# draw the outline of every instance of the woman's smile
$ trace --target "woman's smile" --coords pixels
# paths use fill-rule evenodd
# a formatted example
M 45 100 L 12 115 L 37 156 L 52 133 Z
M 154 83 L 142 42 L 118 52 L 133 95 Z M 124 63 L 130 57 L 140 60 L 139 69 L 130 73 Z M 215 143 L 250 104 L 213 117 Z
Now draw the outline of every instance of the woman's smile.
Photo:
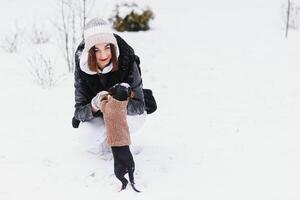
M 106 59 L 99 59 L 99 61 L 105 61 L 109 58 L 104 58 Z

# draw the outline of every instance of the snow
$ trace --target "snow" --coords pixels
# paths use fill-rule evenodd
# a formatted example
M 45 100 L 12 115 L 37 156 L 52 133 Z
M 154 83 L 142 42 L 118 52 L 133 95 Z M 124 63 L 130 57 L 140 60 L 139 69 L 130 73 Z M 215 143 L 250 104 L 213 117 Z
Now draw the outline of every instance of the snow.
M 136 187 L 144 192 L 137 194 L 129 188 L 119 193 L 120 182 L 113 175 L 113 162 L 100 159 L 99 155 L 88 152 L 83 140 L 87 138 L 83 129 L 72 129 L 71 124 L 74 101 L 73 75 L 66 72 L 66 65 L 55 49 L 49 47 L 49 52 L 56 64 L 57 70 L 64 77 L 53 89 L 43 89 L 34 83 L 30 74 L 25 55 L 30 55 L 31 49 L 24 44 L 18 53 L 8 54 L 1 49 L 0 84 L 1 109 L 0 144 L 0 199 L 6 200 L 17 199 L 97 199 L 105 197 L 112 199 L 227 199 L 295 200 L 300 198 L 300 146 L 300 92 L 299 30 L 290 31 L 288 39 L 284 38 L 284 30 L 282 24 L 282 0 L 248 1 L 229 0 L 225 1 L 199 1 L 194 0 L 178 1 L 164 0 L 166 1 L 146 1 L 155 14 L 155 19 L 151 22 L 152 30 L 145 32 L 120 34 L 128 43 L 132 45 L 140 57 L 144 87 L 153 89 L 158 105 L 158 110 L 153 114 L 148 116 L 143 126 L 132 138 L 135 147 L 141 147 L 142 151 L 134 156 L 136 164 Z M 53 1 L 31 1 L 12 0 L 1 1 L 0 24 L 1 36 L 7 34 L 15 19 L 24 27 L 31 27 L 33 21 L 40 23 L 56 15 Z M 108 11 L 114 4 L 107 1 L 103 1 L 104 8 L 95 7 L 95 13 L 106 8 L 102 16 L 109 15 Z

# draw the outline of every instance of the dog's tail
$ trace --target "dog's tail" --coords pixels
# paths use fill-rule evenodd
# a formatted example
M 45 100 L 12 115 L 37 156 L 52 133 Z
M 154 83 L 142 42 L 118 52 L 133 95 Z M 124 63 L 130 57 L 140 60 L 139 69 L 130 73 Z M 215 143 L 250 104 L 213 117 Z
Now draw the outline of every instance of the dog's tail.
M 140 191 L 137 189 L 136 189 L 134 181 L 134 167 L 133 167 L 129 169 L 128 168 L 129 181 L 130 179 L 131 187 L 132 187 L 134 191 L 138 192 L 142 192 Z
M 134 191 L 138 192 L 142 192 L 140 191 L 137 189 L 136 190 L 134 183 L 131 183 L 131 185 Z

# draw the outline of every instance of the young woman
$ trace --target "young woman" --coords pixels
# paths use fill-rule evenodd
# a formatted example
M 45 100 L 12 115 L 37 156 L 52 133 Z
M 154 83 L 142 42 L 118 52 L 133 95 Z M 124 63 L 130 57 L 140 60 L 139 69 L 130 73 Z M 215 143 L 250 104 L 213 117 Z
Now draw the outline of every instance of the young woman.
M 92 120 L 99 117 L 100 120 L 103 126 L 102 114 L 100 103 L 103 97 L 107 94 L 109 89 L 116 85 L 121 83 L 121 87 L 130 88 L 133 94 L 128 102 L 127 109 L 127 115 L 142 115 L 145 110 L 145 106 L 141 75 L 137 64 L 139 64 L 139 59 L 135 54 L 133 49 L 119 36 L 111 32 L 107 26 L 106 22 L 98 18 L 94 18 L 86 24 L 84 32 L 85 40 L 80 43 L 76 51 L 75 58 L 76 63 L 75 74 L 75 111 L 72 123 L 73 127 L 77 128 L 80 122 L 94 121 Z M 93 126 L 102 126 L 97 121 Z M 93 131 L 97 129 L 89 129 Z M 116 120 L 114 123 L 118 123 Z
M 94 104 L 97 102 L 92 100 L 100 91 L 108 91 L 108 89 L 119 83 L 127 83 L 132 89 L 134 96 L 129 100 L 127 110 L 128 115 L 139 115 L 144 113 L 145 107 L 144 98 L 142 88 L 142 81 L 138 67 L 136 62 L 140 62 L 138 58 L 134 53 L 134 50 L 119 36 L 110 32 L 107 28 L 106 22 L 98 18 L 94 18 L 86 24 L 84 35 L 85 35 L 85 41 L 81 42 L 76 51 L 75 62 L 76 60 L 75 79 L 75 119 L 83 122 L 102 115 L 98 105 Z

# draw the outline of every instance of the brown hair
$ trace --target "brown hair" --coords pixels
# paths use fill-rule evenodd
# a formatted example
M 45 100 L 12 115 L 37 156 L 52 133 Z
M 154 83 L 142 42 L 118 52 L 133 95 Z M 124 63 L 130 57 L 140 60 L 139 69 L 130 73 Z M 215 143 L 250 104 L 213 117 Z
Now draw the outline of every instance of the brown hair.
M 96 59 L 95 50 L 95 46 L 94 46 L 89 50 L 88 55 L 88 66 L 90 70 L 95 72 L 100 73 L 100 70 L 97 63 Z M 116 49 L 114 45 L 110 43 L 110 47 L 112 56 L 111 61 L 113 66 L 112 71 L 114 71 L 118 70 L 118 63 L 116 55 Z

